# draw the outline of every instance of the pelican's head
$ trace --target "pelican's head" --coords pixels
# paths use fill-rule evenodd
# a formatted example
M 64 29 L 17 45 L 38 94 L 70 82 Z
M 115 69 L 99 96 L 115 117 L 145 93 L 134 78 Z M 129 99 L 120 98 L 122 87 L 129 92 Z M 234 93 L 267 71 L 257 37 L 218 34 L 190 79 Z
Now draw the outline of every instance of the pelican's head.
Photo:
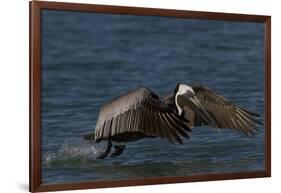
M 174 98 L 175 102 L 178 112 L 179 115 L 181 115 L 183 110 L 181 105 L 178 100 L 178 96 L 182 96 L 189 97 L 193 96 L 195 93 L 192 87 L 185 84 L 179 84 L 181 83 L 177 84 L 176 88 L 174 92 Z

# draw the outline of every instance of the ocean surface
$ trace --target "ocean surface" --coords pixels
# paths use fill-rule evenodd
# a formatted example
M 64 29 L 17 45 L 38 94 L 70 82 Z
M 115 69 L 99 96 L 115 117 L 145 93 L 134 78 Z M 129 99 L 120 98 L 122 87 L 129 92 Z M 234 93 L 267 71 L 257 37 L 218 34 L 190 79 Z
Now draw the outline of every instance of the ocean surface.
M 107 180 L 138 179 L 147 177 L 168 176 L 186 176 L 199 174 L 228 173 L 264 170 L 264 126 L 259 127 L 260 131 L 253 137 L 248 137 L 240 133 L 227 129 L 218 130 L 208 127 L 194 127 L 190 140 L 185 140 L 183 145 L 172 145 L 163 139 L 146 139 L 128 143 L 124 153 L 120 156 L 113 159 L 95 160 L 96 156 L 105 146 L 104 142 L 99 144 L 82 140 L 83 135 L 94 131 L 100 107 L 109 100 L 128 91 L 142 86 L 149 87 L 161 97 L 173 91 L 178 82 L 187 84 L 198 83 L 204 84 L 220 93 L 238 105 L 244 107 L 261 115 L 260 121 L 264 122 L 264 27 L 262 23 L 233 22 L 157 17 L 118 15 L 43 10 L 42 17 L 42 152 L 42 183 L 48 184 Z

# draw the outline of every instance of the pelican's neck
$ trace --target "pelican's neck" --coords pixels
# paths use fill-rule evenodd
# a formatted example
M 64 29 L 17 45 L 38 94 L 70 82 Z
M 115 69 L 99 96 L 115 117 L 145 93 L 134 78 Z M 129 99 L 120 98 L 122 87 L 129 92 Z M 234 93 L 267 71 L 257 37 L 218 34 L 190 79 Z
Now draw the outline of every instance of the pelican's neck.
M 175 103 L 178 111 L 178 115 L 181 116 L 183 110 L 178 104 L 176 99 Z M 176 95 L 176 97 L 177 97 L 177 96 Z
M 183 110 L 182 108 L 178 103 L 177 97 L 180 95 L 182 95 L 188 92 L 190 92 L 194 94 L 194 92 L 193 88 L 187 85 L 183 84 L 179 84 L 177 91 L 175 94 L 175 102 L 178 112 L 179 117 L 182 114 Z
M 177 101 L 177 98 L 179 94 L 177 93 L 176 92 L 175 98 L 175 102 L 177 109 L 178 115 L 180 116 L 181 115 L 183 110 L 179 105 Z

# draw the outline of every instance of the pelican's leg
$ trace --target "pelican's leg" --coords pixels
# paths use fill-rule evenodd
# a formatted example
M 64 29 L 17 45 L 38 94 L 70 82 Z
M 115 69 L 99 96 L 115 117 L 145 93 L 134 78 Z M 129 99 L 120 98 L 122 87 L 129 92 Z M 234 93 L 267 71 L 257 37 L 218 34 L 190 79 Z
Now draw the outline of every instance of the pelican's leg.
M 103 159 L 109 154 L 111 150 L 112 144 L 111 140 L 109 138 L 107 145 L 106 150 L 102 153 L 98 155 L 96 159 Z
M 113 158 L 120 155 L 120 153 L 121 155 L 124 150 L 126 146 L 124 145 L 126 144 L 121 144 L 123 145 L 115 145 L 114 147 L 115 151 L 109 156 L 112 158 Z

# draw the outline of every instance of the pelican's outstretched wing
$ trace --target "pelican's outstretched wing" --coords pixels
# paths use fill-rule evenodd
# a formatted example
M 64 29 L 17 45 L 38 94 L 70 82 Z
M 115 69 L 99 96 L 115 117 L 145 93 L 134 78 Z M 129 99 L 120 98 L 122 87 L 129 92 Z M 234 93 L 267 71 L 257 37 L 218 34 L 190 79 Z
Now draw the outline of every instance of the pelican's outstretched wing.
M 188 105 L 184 106 L 184 112 L 186 113 L 187 110 L 189 110 L 188 116 L 193 118 L 192 120 L 194 125 L 198 125 L 207 124 L 217 128 L 229 128 L 244 132 L 247 135 L 254 135 L 254 130 L 258 130 L 258 124 L 262 124 L 258 119 L 259 115 L 255 113 L 242 108 L 237 106 L 228 100 L 218 93 L 212 90 L 205 86 L 200 85 L 192 86 L 195 93 L 193 96 L 188 98 Z M 186 98 L 181 98 L 182 100 L 186 100 Z M 202 116 L 203 113 L 206 116 Z M 192 112 L 194 113 L 192 116 Z
M 101 108 L 96 126 L 94 138 L 97 142 L 107 139 L 111 139 L 117 141 L 129 141 L 144 137 L 158 137 L 165 138 L 172 143 L 182 143 L 181 137 L 189 137 L 186 131 L 191 131 L 180 117 L 176 114 L 166 105 L 160 101 L 157 95 L 147 88 L 140 88 L 119 97 L 106 104 Z M 92 135 L 88 135 L 84 138 L 88 138 Z

